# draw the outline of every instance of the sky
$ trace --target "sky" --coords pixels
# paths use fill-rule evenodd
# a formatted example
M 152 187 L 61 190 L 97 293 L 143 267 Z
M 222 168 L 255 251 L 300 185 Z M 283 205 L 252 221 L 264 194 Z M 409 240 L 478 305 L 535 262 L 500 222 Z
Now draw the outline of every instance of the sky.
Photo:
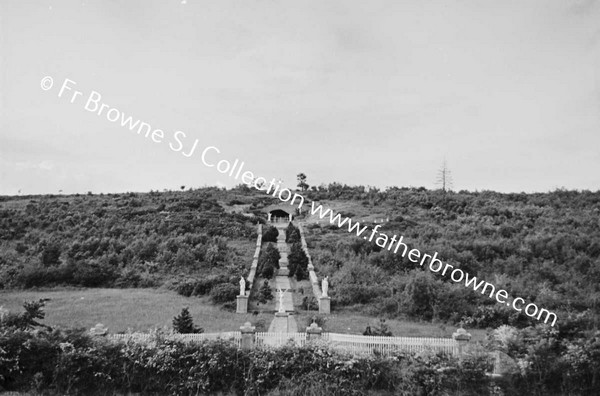
M 517 192 L 551 191 L 558 188 L 598 191 L 600 185 L 600 1 L 589 0 L 323 1 L 227 0 L 125 1 L 36 1 L 0 0 L 0 195 L 144 191 L 216 185 L 231 187 L 241 182 L 203 163 L 200 151 L 213 146 L 209 163 L 238 160 L 257 176 L 280 179 L 288 186 L 294 186 L 297 173 L 304 172 L 310 185 L 339 181 L 350 185 L 436 187 L 437 173 L 445 160 L 452 173 L 454 190 Z M 129 116 L 164 132 L 157 142 L 106 118 L 111 108 L 110 117 Z M 185 132 L 182 149 L 174 139 L 176 131 Z M 48 90 L 42 89 L 42 79 L 48 76 L 54 82 Z M 189 158 L 184 155 L 197 139 L 197 150 Z M 94 90 L 102 100 L 87 103 Z M 106 105 L 101 115 L 92 108 L 102 103 Z M 71 81 L 59 97 L 65 78 Z

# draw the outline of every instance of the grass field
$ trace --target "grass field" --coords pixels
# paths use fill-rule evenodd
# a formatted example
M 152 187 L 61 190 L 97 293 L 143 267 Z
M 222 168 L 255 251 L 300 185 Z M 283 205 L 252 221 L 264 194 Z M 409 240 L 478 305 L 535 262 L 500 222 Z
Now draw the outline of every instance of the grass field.
M 154 328 L 172 328 L 171 320 L 185 306 L 189 307 L 196 325 L 204 328 L 206 332 L 235 331 L 247 321 L 254 323 L 262 322 L 267 329 L 273 317 L 275 302 L 269 305 L 269 311 L 243 315 L 224 310 L 212 304 L 207 298 L 183 297 L 172 291 L 157 289 L 52 289 L 31 291 L 0 291 L 0 305 L 14 312 L 21 312 L 23 302 L 43 298 L 50 298 L 45 307 L 46 317 L 42 322 L 48 325 L 65 328 L 90 328 L 98 323 L 105 324 L 111 333 L 123 332 L 128 330 L 145 332 Z M 394 336 L 441 337 L 450 337 L 457 327 L 390 319 L 387 323 Z M 377 318 L 348 311 L 340 311 L 328 316 L 325 329 L 330 332 L 362 334 L 367 325 L 377 325 Z M 299 311 L 295 316 L 299 329 L 304 329 L 310 319 L 316 312 Z M 483 340 L 486 331 L 469 329 L 474 341 Z
M 130 330 L 145 331 L 154 328 L 172 327 L 172 319 L 187 305 L 196 325 L 204 328 L 206 332 L 229 331 L 237 330 L 246 321 L 255 321 L 263 317 L 270 322 L 272 315 L 240 315 L 223 310 L 209 302 L 208 298 L 186 298 L 172 291 L 157 289 L 81 289 L 61 290 L 53 289 L 36 291 L 0 291 L 0 305 L 12 311 L 22 311 L 22 302 L 42 298 L 50 298 L 45 307 L 46 317 L 42 323 L 65 328 L 90 328 L 97 323 L 102 323 L 113 333 Z

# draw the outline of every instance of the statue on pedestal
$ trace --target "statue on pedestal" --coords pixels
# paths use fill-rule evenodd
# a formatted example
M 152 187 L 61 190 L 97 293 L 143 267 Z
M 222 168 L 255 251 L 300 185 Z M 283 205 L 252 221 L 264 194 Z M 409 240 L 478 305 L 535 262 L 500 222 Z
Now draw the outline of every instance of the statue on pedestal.
M 239 283 L 240 287 L 240 296 L 245 296 L 245 281 L 243 277 L 243 275 L 240 279 Z
M 322 281 L 322 296 L 324 297 L 328 297 L 328 277 L 325 277 Z

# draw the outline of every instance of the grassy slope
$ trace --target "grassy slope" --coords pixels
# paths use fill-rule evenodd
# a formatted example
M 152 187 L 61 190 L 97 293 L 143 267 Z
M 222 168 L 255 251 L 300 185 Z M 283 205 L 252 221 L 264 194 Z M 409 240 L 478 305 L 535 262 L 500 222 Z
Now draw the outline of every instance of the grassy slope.
M 85 289 L 63 290 L 54 289 L 45 291 L 20 291 L 0 292 L 0 304 L 12 311 L 20 311 L 23 301 L 49 297 L 45 310 L 47 318 L 42 322 L 49 325 L 68 328 L 79 327 L 89 328 L 98 323 L 102 323 L 113 332 L 126 331 L 130 328 L 136 331 L 147 331 L 152 328 L 171 327 L 171 320 L 181 311 L 182 307 L 188 306 L 196 324 L 204 328 L 206 332 L 231 331 L 237 330 L 245 321 L 257 319 L 251 315 L 239 315 L 223 310 L 209 302 L 207 298 L 187 298 L 170 291 L 158 289 Z
M 184 306 L 188 306 L 196 324 L 204 328 L 206 332 L 235 331 L 247 321 L 254 323 L 262 319 L 268 328 L 273 316 L 273 311 L 267 311 L 254 315 L 250 314 L 242 315 L 220 309 L 205 298 L 189 298 L 183 297 L 172 291 L 153 289 L 51 289 L 53 290 L 5 291 L 0 292 L 0 305 L 12 311 L 22 311 L 22 302 L 42 298 L 49 298 L 46 307 L 46 317 L 42 322 L 52 326 L 68 328 L 89 328 L 98 323 L 103 323 L 113 333 L 126 331 L 130 329 L 136 331 L 147 331 L 153 328 L 171 328 L 171 320 Z M 375 325 L 377 321 L 371 317 L 343 310 L 327 317 L 326 330 L 332 332 L 355 334 L 360 334 L 368 324 Z M 443 327 L 428 323 L 420 323 L 397 320 L 388 320 L 389 327 L 395 336 L 450 337 L 455 328 L 451 326 Z M 304 329 L 308 321 L 316 312 L 300 311 L 296 318 L 300 329 Z M 474 340 L 483 339 L 485 331 L 472 330 Z M 274 307 L 274 302 L 269 307 Z

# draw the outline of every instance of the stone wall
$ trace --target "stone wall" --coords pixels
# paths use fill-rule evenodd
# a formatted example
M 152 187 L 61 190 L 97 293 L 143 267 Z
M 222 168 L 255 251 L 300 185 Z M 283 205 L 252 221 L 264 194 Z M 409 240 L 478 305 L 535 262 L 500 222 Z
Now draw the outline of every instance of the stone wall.
M 249 274 L 247 278 L 247 290 L 248 288 L 247 295 L 249 298 L 251 293 L 254 280 L 256 273 L 258 262 L 258 260 L 260 253 L 262 241 L 262 224 L 258 224 L 258 233 L 255 252 L 253 258 L 251 268 Z
M 299 223 L 298 226 L 301 237 L 301 242 L 303 249 L 305 253 L 308 258 L 308 263 L 309 279 L 310 279 L 314 296 L 318 302 L 322 295 L 319 283 L 312 261 L 310 254 L 308 250 L 307 244 L 305 240 L 304 233 L 302 226 Z

